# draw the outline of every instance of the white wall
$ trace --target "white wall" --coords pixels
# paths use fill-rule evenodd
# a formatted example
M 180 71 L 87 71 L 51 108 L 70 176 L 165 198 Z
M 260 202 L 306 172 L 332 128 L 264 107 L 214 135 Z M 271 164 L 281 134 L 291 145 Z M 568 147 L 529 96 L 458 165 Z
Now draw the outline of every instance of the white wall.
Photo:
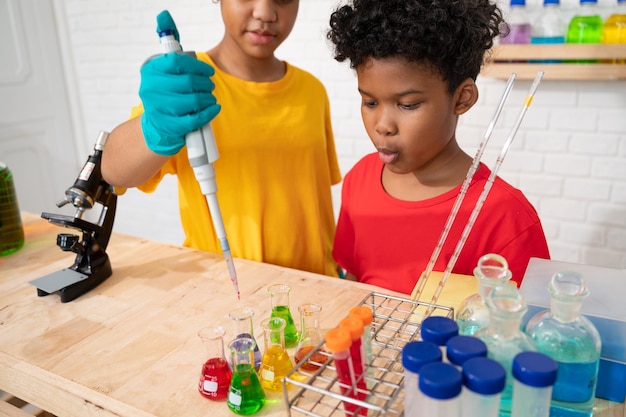
M 499 173 L 505 179 L 522 190 L 537 208 L 544 225 L 553 259 L 565 261 L 626 268 L 626 81 L 588 82 L 543 81 Z M 163 9 L 169 9 L 178 25 L 184 48 L 190 50 L 207 50 L 221 38 L 223 28 L 218 6 L 209 0 L 155 0 L 136 2 L 117 0 L 105 1 L 57 0 L 58 13 L 68 25 L 66 41 L 72 54 L 67 58 L 75 74 L 85 128 L 85 140 L 89 150 L 100 130 L 110 130 L 128 117 L 130 108 L 138 102 L 139 69 L 144 59 L 158 51 L 155 17 Z M 329 14 L 338 0 L 301 0 L 300 16 L 291 36 L 277 52 L 278 56 L 315 74 L 326 86 L 330 97 L 337 148 L 343 173 L 373 148 L 362 126 L 355 78 L 347 63 L 339 64 L 333 60 L 325 36 Z M 183 237 L 179 227 L 175 183 L 173 178 L 163 183 L 154 195 L 146 195 L 132 190 L 119 200 L 116 231 L 179 244 Z M 470 155 L 474 154 L 502 92 L 504 81 L 479 77 L 480 101 L 463 119 L 457 134 L 459 141 Z M 493 167 L 501 146 L 519 112 L 530 82 L 518 80 L 483 161 Z M 605 18 L 612 10 L 615 1 L 603 0 L 599 11 Z M 562 1 L 567 16 L 574 13 L 577 2 Z M 531 14 L 539 13 L 540 0 L 528 0 Z M 334 191 L 338 209 L 340 192 L 339 185 Z

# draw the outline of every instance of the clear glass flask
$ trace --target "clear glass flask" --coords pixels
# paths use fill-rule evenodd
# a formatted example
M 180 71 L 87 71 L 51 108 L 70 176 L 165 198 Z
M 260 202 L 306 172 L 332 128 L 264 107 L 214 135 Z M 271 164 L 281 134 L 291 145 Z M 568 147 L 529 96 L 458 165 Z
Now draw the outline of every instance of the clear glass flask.
M 489 313 L 489 322 L 488 326 L 477 331 L 474 336 L 480 338 L 487 345 L 488 357 L 497 361 L 503 366 L 507 373 L 505 389 L 502 394 L 500 405 L 500 415 L 510 415 L 513 380 L 511 371 L 514 357 L 519 353 L 525 351 L 537 351 L 533 342 L 521 329 L 521 321 L 527 310 L 527 306 L 520 292 L 515 286 L 507 284 L 494 288 L 485 300 Z
M 285 319 L 278 317 L 272 317 L 263 320 L 261 324 L 264 334 L 265 349 L 263 355 L 260 369 L 261 383 L 264 388 L 271 391 L 278 391 L 282 390 L 282 380 L 294 366 L 285 347 L 284 341 Z
M 320 315 L 322 308 L 319 304 L 313 303 L 306 303 L 297 307 L 300 315 L 300 337 L 294 358 L 297 365 L 301 363 L 306 355 L 307 355 L 324 340 L 320 328 Z M 305 363 L 300 364 L 300 369 L 307 371 L 315 371 L 320 368 L 321 364 L 325 363 L 327 356 L 316 351 Z
M 228 393 L 232 377 L 232 371 L 225 357 L 223 339 L 226 331 L 221 327 L 215 327 L 213 328 L 203 328 L 197 333 L 202 341 L 206 351 L 207 358 L 202 367 L 198 388 L 201 395 L 211 400 L 223 400 L 227 398 Z
M 466 298 L 460 305 L 458 311 L 456 320 L 459 328 L 459 335 L 472 335 L 478 330 L 487 326 L 489 319 L 489 312 L 484 301 L 491 291 L 496 287 L 504 284 L 511 279 L 512 274 L 508 267 L 508 263 L 505 258 L 497 254 L 489 253 L 480 258 L 476 267 L 473 272 L 478 284 L 478 292 Z
M 589 293 L 581 273 L 566 271 L 554 274 L 548 287 L 551 297 L 550 309 L 542 311 L 531 318 L 526 326 L 526 332 L 536 345 L 538 351 L 547 355 L 556 361 L 558 365 L 557 379 L 552 391 L 552 408 L 555 414 L 577 416 L 592 416 L 601 348 L 601 339 L 596 328 L 587 318 L 580 314 L 583 301 Z
M 253 319 L 255 312 L 251 307 L 243 307 L 230 311 L 228 314 L 232 321 L 235 338 L 244 337 L 251 337 L 255 342 L 254 357 L 255 369 L 258 371 L 261 365 L 262 355 L 255 337 L 253 329 Z
M 282 284 L 275 284 L 268 287 L 268 292 L 271 298 L 271 317 L 278 317 L 284 319 L 286 324 L 284 331 L 285 347 L 288 348 L 297 347 L 299 336 L 290 308 L 289 295 L 291 289 L 288 285 Z
M 236 414 L 243 415 L 250 415 L 259 411 L 265 405 L 265 393 L 254 367 L 254 349 L 256 345 L 255 341 L 250 338 L 237 338 L 229 343 L 229 348 L 232 356 L 233 372 L 227 400 L 227 404 L 229 409 Z

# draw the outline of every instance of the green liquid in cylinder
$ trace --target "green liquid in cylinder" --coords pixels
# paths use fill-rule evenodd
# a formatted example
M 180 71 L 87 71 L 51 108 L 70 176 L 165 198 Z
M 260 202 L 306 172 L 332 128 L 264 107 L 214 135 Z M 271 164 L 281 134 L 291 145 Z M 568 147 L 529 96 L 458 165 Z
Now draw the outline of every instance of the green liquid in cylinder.
M 251 415 L 259 411 L 265 403 L 265 394 L 258 377 L 252 365 L 248 364 L 240 364 L 235 366 L 228 395 L 227 404 L 230 410 L 235 413 L 241 415 Z
M 284 332 L 285 346 L 287 348 L 291 348 L 296 346 L 298 342 L 299 338 L 298 332 L 293 318 L 290 310 L 288 306 L 284 305 L 274 306 L 271 313 L 271 317 L 277 317 L 281 318 L 285 320 L 286 324 Z

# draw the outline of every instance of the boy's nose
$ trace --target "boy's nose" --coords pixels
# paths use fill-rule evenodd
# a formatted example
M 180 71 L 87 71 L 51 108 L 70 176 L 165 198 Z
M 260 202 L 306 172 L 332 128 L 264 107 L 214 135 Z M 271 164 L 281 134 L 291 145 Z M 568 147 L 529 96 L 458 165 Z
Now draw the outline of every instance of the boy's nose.
M 254 18 L 263 22 L 273 22 L 277 19 L 277 14 L 275 8 L 274 0 L 255 0 L 253 3 L 253 18 Z

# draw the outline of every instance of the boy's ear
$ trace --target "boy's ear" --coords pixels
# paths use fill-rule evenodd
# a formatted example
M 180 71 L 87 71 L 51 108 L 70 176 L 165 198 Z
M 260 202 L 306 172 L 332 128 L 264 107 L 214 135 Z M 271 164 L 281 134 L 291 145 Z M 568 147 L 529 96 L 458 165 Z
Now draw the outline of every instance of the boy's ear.
M 471 78 L 468 78 L 460 84 L 457 88 L 454 95 L 455 101 L 455 113 L 458 115 L 464 114 L 466 112 L 477 102 L 478 98 L 478 91 L 477 87 L 475 83 Z

